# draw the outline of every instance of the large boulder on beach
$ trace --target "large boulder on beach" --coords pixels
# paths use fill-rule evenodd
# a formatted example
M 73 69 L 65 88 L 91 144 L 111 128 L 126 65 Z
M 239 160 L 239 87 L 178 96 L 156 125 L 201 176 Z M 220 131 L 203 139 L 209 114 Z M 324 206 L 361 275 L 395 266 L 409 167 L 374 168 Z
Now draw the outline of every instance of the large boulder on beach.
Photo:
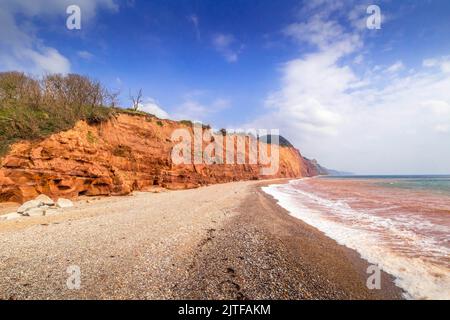
M 39 200 L 31 200 L 24 203 L 17 209 L 17 213 L 22 214 L 23 214 L 27 211 L 33 208 L 38 208 L 41 204 L 42 202 Z
M 12 220 L 17 219 L 23 217 L 22 215 L 16 212 L 11 212 L 13 213 L 10 213 L 0 216 L 0 221 Z
M 44 194 L 42 194 L 37 197 L 34 199 L 41 202 L 41 205 L 52 206 L 56 205 L 55 204 L 55 202 L 49 197 Z
M 39 207 L 37 208 L 31 208 L 24 212 L 23 215 L 26 216 L 32 217 L 39 216 L 44 216 L 46 212 L 46 211 L 43 207 Z
M 30 216 L 45 215 L 45 210 L 46 208 L 55 206 L 55 202 L 50 198 L 44 194 L 41 194 L 33 200 L 28 201 L 23 204 L 17 209 L 17 213 L 22 215 L 25 216 Z
M 61 198 L 57 200 L 56 205 L 57 207 L 62 208 L 66 208 L 73 207 L 74 205 L 72 201 L 68 199 L 62 198 Z

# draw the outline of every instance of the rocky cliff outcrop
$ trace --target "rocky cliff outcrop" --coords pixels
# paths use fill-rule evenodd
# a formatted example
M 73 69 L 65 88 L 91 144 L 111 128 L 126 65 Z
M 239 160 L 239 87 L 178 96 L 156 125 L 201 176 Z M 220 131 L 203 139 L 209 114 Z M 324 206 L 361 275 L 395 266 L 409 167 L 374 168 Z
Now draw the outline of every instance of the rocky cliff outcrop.
M 82 195 L 94 196 L 103 195 L 125 195 L 134 190 L 147 190 L 155 186 L 171 189 L 192 188 L 203 185 L 241 180 L 261 179 L 285 177 L 300 177 L 318 175 L 317 167 L 310 161 L 302 157 L 297 149 L 283 146 L 279 147 L 279 169 L 275 174 L 268 176 L 261 176 L 262 164 L 174 164 L 171 155 L 175 144 L 170 137 L 176 129 L 184 128 L 192 133 L 192 128 L 188 123 L 162 120 L 150 116 L 119 114 L 108 121 L 94 125 L 90 125 L 83 121 L 78 122 L 73 129 L 53 135 L 41 141 L 25 141 L 14 144 L 8 154 L 1 159 L 0 178 L 0 201 L 24 202 L 42 193 L 54 198 L 61 197 L 72 198 Z M 264 142 L 258 142 L 258 148 L 268 148 Z

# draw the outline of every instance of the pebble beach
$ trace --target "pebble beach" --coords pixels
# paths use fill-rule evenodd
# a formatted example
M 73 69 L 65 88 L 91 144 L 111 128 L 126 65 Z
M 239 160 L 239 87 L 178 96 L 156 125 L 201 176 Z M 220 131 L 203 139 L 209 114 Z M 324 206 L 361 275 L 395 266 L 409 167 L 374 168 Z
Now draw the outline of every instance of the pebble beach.
M 366 286 L 366 270 L 368 265 L 356 252 L 339 245 L 316 229 L 291 216 L 270 196 L 260 190 L 270 182 L 250 181 L 214 185 L 195 189 L 175 191 L 141 192 L 128 196 L 88 199 L 79 199 L 72 208 L 58 209 L 57 213 L 50 216 L 32 217 L 0 222 L 0 299 L 240 299 L 402 299 L 402 292 L 393 283 L 393 278 L 383 272 L 381 290 L 369 290 Z M 68 281 L 74 266 L 80 270 L 79 288 L 71 288 Z

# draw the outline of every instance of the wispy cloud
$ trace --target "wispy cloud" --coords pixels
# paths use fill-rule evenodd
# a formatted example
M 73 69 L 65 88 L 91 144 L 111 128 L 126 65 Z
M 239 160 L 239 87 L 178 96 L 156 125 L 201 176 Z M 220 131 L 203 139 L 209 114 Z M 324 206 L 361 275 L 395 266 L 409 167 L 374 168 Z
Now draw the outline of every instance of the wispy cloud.
M 197 41 L 201 41 L 201 36 L 199 24 L 199 19 L 197 15 L 193 14 L 189 16 L 188 15 L 188 20 L 191 22 L 194 27 L 196 37 Z
M 231 104 L 229 100 L 224 98 L 218 97 L 211 97 L 211 95 L 206 92 L 202 91 L 193 91 L 185 95 L 184 100 L 176 109 L 173 114 L 175 119 L 182 120 L 184 119 L 196 121 L 207 122 L 211 120 L 211 117 L 230 107 Z
M 450 150 L 448 146 L 450 130 L 450 59 L 443 57 L 425 59 L 422 67 L 404 74 L 400 72 L 409 67 L 400 60 L 394 61 L 386 68 L 373 68 L 367 63 L 365 71 L 358 73 L 342 61 L 362 61 L 360 56 L 364 49 L 366 30 L 355 28 L 349 30 L 341 19 L 331 19 L 332 11 L 325 16 L 321 10 L 319 14 L 309 14 L 307 19 L 287 26 L 284 30 L 285 35 L 301 44 L 310 44 L 314 49 L 307 53 L 284 63 L 280 69 L 280 88 L 268 94 L 264 115 L 248 126 L 252 127 L 281 128 L 283 134 L 292 139 L 305 152 L 319 158 L 327 166 L 363 173 L 384 173 L 391 172 L 404 173 L 433 171 L 443 173 L 450 171 Z M 347 11 L 341 6 L 336 6 L 336 10 Z M 322 2 L 317 0 L 313 3 L 319 7 Z M 341 18 L 344 13 L 335 14 Z M 386 77 L 387 71 L 392 76 Z
M 405 67 L 402 61 L 398 61 L 396 62 L 390 66 L 384 71 L 387 73 L 392 73 L 390 74 L 396 73 L 404 69 Z
M 4 0 L 0 2 L 0 70 L 19 70 L 37 74 L 48 73 L 68 73 L 71 69 L 71 64 L 68 58 L 55 48 L 48 46 L 38 35 L 38 29 L 33 23 L 33 18 L 37 16 L 47 17 L 66 16 L 66 7 L 74 3 L 72 0 L 41 0 L 37 1 L 15 0 Z M 75 3 L 81 7 L 83 19 L 88 20 L 94 17 L 97 9 L 101 7 L 106 8 L 110 10 L 117 11 L 119 7 L 113 0 L 80 0 Z M 65 24 L 61 24 L 61 28 L 65 28 Z M 18 15 L 20 15 L 20 24 L 18 21 Z
M 243 45 L 239 44 L 235 37 L 231 34 L 224 34 L 220 33 L 222 34 L 217 34 L 213 37 L 212 42 L 215 49 L 224 57 L 227 62 L 233 63 L 238 61 L 238 58 L 243 48 Z
M 80 58 L 87 60 L 91 60 L 94 56 L 93 54 L 87 51 L 83 50 L 82 51 L 78 51 L 77 54 Z
M 441 69 L 442 72 L 446 73 L 450 73 L 450 56 L 443 56 L 445 57 L 431 58 L 425 59 L 423 62 L 423 66 L 427 68 L 433 68 L 437 67 Z

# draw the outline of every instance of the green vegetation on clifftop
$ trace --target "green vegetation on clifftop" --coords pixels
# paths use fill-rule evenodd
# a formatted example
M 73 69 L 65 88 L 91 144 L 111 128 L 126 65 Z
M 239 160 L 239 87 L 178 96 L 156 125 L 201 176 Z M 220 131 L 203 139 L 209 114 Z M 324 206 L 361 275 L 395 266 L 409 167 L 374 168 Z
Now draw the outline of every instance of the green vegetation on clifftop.
M 72 74 L 66 76 L 58 75 L 49 75 L 38 80 L 18 72 L 5 72 L 0 74 L 0 155 L 5 154 L 12 143 L 21 140 L 30 140 L 42 138 L 54 133 L 70 129 L 80 120 L 85 120 L 91 123 L 97 123 L 107 120 L 114 112 L 114 108 L 104 107 L 108 104 L 113 107 L 115 95 L 111 94 L 97 82 L 83 76 Z

